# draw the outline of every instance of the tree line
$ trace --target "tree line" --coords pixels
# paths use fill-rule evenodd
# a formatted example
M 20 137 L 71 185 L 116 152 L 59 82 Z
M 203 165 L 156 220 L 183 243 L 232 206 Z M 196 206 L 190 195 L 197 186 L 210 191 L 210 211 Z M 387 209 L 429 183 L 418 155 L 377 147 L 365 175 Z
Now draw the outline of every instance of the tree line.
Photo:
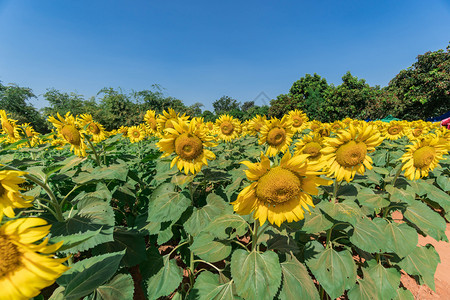
M 270 105 L 257 106 L 254 101 L 241 102 L 228 96 L 224 96 L 213 102 L 214 111 L 202 110 L 203 104 L 197 102 L 187 107 L 182 100 L 165 96 L 160 85 L 153 85 L 147 90 L 127 92 L 109 87 L 99 91 L 96 96 L 86 99 L 80 94 L 63 92 L 55 89 L 48 89 L 42 97 L 50 104 L 39 111 L 29 101 L 36 96 L 31 89 L 13 84 L 5 85 L 0 82 L 0 106 L 20 123 L 31 123 L 38 132 L 46 133 L 51 128 L 46 120 L 49 115 L 64 114 L 69 111 L 76 115 L 86 113 L 92 114 L 93 118 L 103 124 L 107 130 L 115 129 L 121 125 L 130 126 L 142 122 L 145 112 L 150 109 L 154 110 L 158 113 L 171 108 L 191 116 L 202 117 L 207 121 L 214 121 L 219 115 L 227 113 L 243 121 L 250 119 L 258 114 L 273 117 L 279 117 L 293 109 L 301 109 L 312 119 L 330 122 L 348 117 L 362 119 L 378 119 L 390 115 L 405 120 L 425 119 L 437 116 L 450 111 L 450 43 L 445 50 L 430 51 L 418 56 L 415 63 L 395 76 L 386 87 L 372 86 L 348 72 L 343 76 L 341 85 L 328 84 L 326 79 L 317 74 L 307 74 L 294 82 L 288 93 L 280 95 L 270 101 Z

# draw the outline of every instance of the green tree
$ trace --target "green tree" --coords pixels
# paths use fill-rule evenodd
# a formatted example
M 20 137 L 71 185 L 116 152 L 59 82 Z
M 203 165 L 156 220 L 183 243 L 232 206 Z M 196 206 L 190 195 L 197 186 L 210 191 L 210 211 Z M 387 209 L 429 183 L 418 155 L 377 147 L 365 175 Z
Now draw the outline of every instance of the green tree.
M 102 95 L 100 102 L 100 107 L 101 113 L 97 120 L 104 125 L 107 130 L 114 130 L 122 125 L 127 126 L 135 125 L 141 122 L 143 117 L 140 108 L 139 110 L 139 105 L 131 101 L 129 95 L 124 94 L 123 92 L 112 88 L 104 88 L 96 95 Z
M 36 97 L 30 88 L 23 87 L 13 84 L 5 86 L 0 82 L 0 108 L 4 110 L 11 115 L 12 118 L 18 120 L 19 124 L 27 123 L 31 123 L 35 130 L 44 133 L 48 132 L 48 128 L 43 117 L 29 102 L 30 99 Z
M 390 91 L 394 92 L 400 103 L 402 111 L 402 118 L 411 120 L 414 119 L 425 119 L 431 117 L 437 116 L 450 111 L 450 43 L 445 52 L 443 49 L 431 52 L 427 52 L 422 55 L 418 55 L 417 60 L 412 66 L 405 70 L 401 70 L 389 83 L 388 88 Z
M 228 96 L 222 96 L 221 98 L 213 102 L 214 111 L 217 116 L 227 113 L 231 112 L 233 110 L 239 110 L 240 108 L 240 102 Z

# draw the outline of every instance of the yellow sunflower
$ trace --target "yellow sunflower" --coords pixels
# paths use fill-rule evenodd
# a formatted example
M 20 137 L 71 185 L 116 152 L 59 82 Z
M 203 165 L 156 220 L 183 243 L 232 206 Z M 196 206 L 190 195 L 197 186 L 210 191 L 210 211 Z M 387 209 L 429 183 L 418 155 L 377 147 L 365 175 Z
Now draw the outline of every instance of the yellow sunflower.
M 2 295 L 1 298 L 14 300 L 29 299 L 38 295 L 42 289 L 53 284 L 57 278 L 61 276 L 69 268 L 62 264 L 68 258 L 54 258 L 53 253 L 62 246 L 62 242 L 51 245 L 48 244 L 48 238 L 44 239 L 49 233 L 50 226 L 45 220 L 38 218 L 20 218 L 5 223 L 0 228 L 0 287 Z M 39 244 L 35 243 L 43 239 Z
M 0 218 L 4 214 L 10 218 L 15 217 L 14 208 L 24 208 L 31 207 L 32 198 L 27 196 L 22 195 L 19 191 L 21 189 L 19 185 L 24 183 L 25 179 L 22 176 L 28 173 L 24 172 L 11 170 L 0 170 Z
M 176 164 L 178 169 L 186 174 L 190 173 L 195 174 L 201 170 L 202 166 L 208 164 L 207 160 L 215 160 L 215 154 L 211 151 L 204 148 L 216 146 L 216 144 L 212 143 L 213 137 L 209 136 L 207 130 L 203 127 L 198 125 L 196 120 L 186 121 L 179 118 L 177 122 L 173 121 L 172 124 L 175 128 L 166 128 L 164 136 L 156 145 L 158 146 L 163 153 L 162 157 L 166 157 L 175 152 L 176 155 L 171 162 L 170 169 Z
M 96 143 L 100 142 L 106 139 L 107 136 L 104 127 L 99 123 L 94 121 L 92 115 L 90 114 L 83 114 L 81 115 L 80 116 L 80 121 L 81 127 L 86 128 L 87 133 L 92 136 L 92 140 Z
M 156 117 L 156 112 L 153 110 L 147 110 L 147 111 L 144 117 L 145 124 L 148 134 L 153 134 L 157 132 L 157 125 L 158 125 Z
M 288 117 L 290 120 L 292 124 L 292 129 L 294 133 L 301 132 L 308 126 L 308 122 L 309 118 L 307 116 L 303 111 L 299 110 L 293 110 L 288 113 Z
M 158 131 L 162 133 L 164 129 L 169 128 L 173 128 L 172 122 L 177 122 L 179 118 L 185 121 L 186 121 L 190 118 L 184 114 L 180 116 L 181 115 L 174 110 L 175 109 L 169 108 L 168 107 L 168 111 L 164 110 L 162 115 L 158 115 L 157 120 L 157 125 Z
M 293 132 L 291 128 L 291 122 L 286 115 L 281 120 L 277 119 L 272 119 L 265 124 L 262 128 L 260 132 L 259 145 L 266 144 L 268 147 L 266 153 L 267 156 L 275 156 L 279 152 L 283 153 L 287 150 L 292 141 Z
M 48 120 L 50 122 L 57 128 L 59 134 L 65 141 L 71 145 L 70 151 L 74 151 L 75 155 L 82 157 L 86 156 L 86 150 L 87 146 L 84 142 L 84 138 L 80 129 L 79 131 L 78 125 L 74 117 L 73 117 L 69 111 L 64 118 L 58 113 L 57 114 L 58 119 L 52 116 L 49 117 Z
M 8 141 L 12 143 L 13 142 L 17 141 L 19 138 L 16 127 L 16 120 L 10 119 L 9 119 L 5 110 L 0 110 L 0 115 L 2 128 L 2 132 L 7 135 Z
M 123 137 L 127 137 L 128 135 L 128 133 L 129 127 L 125 126 L 122 125 L 117 131 L 117 132 L 122 134 Z
M 407 146 L 408 150 L 401 158 L 402 164 L 403 162 L 402 170 L 405 170 L 405 177 L 411 180 L 416 180 L 420 178 L 428 176 L 429 171 L 433 170 L 438 164 L 439 160 L 441 160 L 444 155 L 448 153 L 446 141 L 442 141 L 438 135 L 430 134 L 422 138 L 412 141 L 412 145 Z
M 382 133 L 384 138 L 391 140 L 396 140 L 403 137 L 405 133 L 405 123 L 406 122 L 393 120 L 383 126 Z
M 365 123 L 360 127 L 355 127 L 352 123 L 347 130 L 340 130 L 335 138 L 325 138 L 324 142 L 325 146 L 321 151 L 323 161 L 326 161 L 328 165 L 328 172 L 327 176 L 331 177 L 335 177 L 338 182 L 344 179 L 349 183 L 357 172 L 362 175 L 365 173 L 365 168 L 372 169 L 372 159 L 366 154 L 374 151 L 376 146 L 378 146 L 383 140 L 380 134 L 380 132 L 371 125 Z
M 324 138 L 319 134 L 308 134 L 310 135 L 306 135 L 300 140 L 295 144 L 296 148 L 295 155 L 304 154 L 308 154 L 307 160 L 310 161 L 319 161 L 322 156 L 321 149 L 325 147 L 324 146 L 323 142 Z
M 308 122 L 308 127 L 313 131 L 315 131 L 322 127 L 322 122 L 321 122 L 317 120 L 313 120 L 313 121 Z
M 220 140 L 224 140 L 225 142 L 229 142 L 239 137 L 239 133 L 241 132 L 241 125 L 239 120 L 229 115 L 221 115 L 216 121 L 216 125 L 218 128 L 217 132 L 218 134 L 218 139 Z
M 262 128 L 266 123 L 267 119 L 266 116 L 263 116 L 257 115 L 250 120 L 249 120 L 248 124 L 248 128 L 251 135 L 256 135 L 260 132 Z
M 42 141 L 38 132 L 36 132 L 30 123 L 25 123 L 17 126 L 16 129 L 19 137 L 24 139 L 28 139 L 29 143 L 29 146 L 34 147 L 42 143 Z M 24 147 L 28 145 L 28 143 L 24 143 L 17 146 L 19 148 Z
M 231 203 L 235 212 L 242 215 L 250 214 L 254 210 L 254 218 L 260 221 L 261 226 L 267 220 L 272 224 L 279 226 L 285 221 L 289 222 L 298 221 L 304 218 L 304 210 L 310 211 L 310 207 L 314 207 L 311 195 L 318 195 L 318 185 L 329 185 L 331 181 L 318 177 L 322 164 L 308 163 L 306 159 L 308 155 L 299 155 L 292 157 L 288 150 L 281 160 L 279 165 L 271 167 L 269 158 L 261 154 L 261 162 L 257 163 L 252 163 L 248 161 L 241 162 L 250 169 L 245 170 L 248 179 L 253 182 L 239 193 L 237 200 Z
M 131 143 L 133 143 L 141 141 L 145 138 L 145 129 L 143 128 L 144 127 L 140 125 L 138 126 L 132 126 L 128 128 L 127 136 L 129 137 Z

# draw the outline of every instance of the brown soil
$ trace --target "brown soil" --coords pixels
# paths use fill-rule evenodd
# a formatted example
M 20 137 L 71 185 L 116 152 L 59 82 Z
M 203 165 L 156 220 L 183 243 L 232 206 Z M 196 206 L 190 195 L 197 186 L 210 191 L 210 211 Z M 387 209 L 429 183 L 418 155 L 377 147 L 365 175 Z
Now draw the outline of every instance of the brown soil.
M 401 281 L 406 288 L 411 291 L 415 299 L 427 300 L 450 299 L 450 244 L 443 241 L 437 241 L 430 236 L 424 237 L 420 235 L 418 244 L 421 246 L 431 243 L 439 254 L 441 262 L 438 264 L 435 275 L 435 285 L 436 291 L 431 290 L 427 285 L 418 285 L 416 281 L 406 273 L 402 272 Z M 396 211 L 393 215 L 393 219 L 401 220 L 403 218 L 400 212 Z M 446 236 L 450 241 L 450 223 L 447 223 Z

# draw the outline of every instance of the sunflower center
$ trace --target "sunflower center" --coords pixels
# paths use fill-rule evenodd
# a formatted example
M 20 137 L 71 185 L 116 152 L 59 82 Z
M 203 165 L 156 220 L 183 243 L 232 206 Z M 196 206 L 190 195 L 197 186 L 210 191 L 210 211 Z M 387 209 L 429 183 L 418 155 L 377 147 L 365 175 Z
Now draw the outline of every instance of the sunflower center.
M 390 128 L 389 126 L 388 133 L 392 135 L 396 135 L 400 133 L 402 129 L 400 126 L 391 126 Z
M 75 145 L 77 146 L 81 144 L 81 137 L 79 131 L 72 125 L 65 125 L 61 130 L 61 132 L 63 136 L 70 144 Z
M 151 118 L 147 120 L 147 124 L 151 127 L 150 128 L 154 130 L 155 128 L 156 130 L 156 123 L 157 125 L 155 118 Z
M 0 235 L 0 278 L 16 269 L 20 264 L 20 260 L 21 254 L 18 250 L 16 246 L 4 236 Z
M 226 135 L 230 135 L 232 134 L 234 130 L 234 126 L 229 121 L 225 121 L 221 123 L 220 127 L 222 134 Z
M 135 138 L 139 138 L 140 134 L 141 133 L 137 130 L 135 130 L 134 132 L 133 130 L 133 135 Z
M 303 119 L 299 116 L 294 116 L 292 117 L 293 123 L 293 127 L 300 127 L 303 123 Z
M 429 166 L 433 161 L 435 157 L 436 153 L 435 149 L 429 146 L 425 146 L 418 149 L 413 153 L 414 167 L 417 168 L 425 168 Z
M 283 203 L 295 199 L 299 195 L 300 191 L 300 187 L 301 183 L 299 177 L 289 170 L 280 167 L 273 168 L 267 173 L 258 180 L 256 191 L 257 198 L 271 204 Z
M 201 140 L 196 136 L 189 133 L 185 133 L 176 138 L 175 143 L 175 152 L 183 159 L 187 160 L 191 160 L 195 159 L 200 156 L 203 152 L 203 144 Z
M 412 133 L 414 137 L 417 137 L 421 135 L 423 130 L 424 129 L 418 128 L 414 129 L 413 129 Z
M 92 123 L 89 126 L 90 133 L 91 131 L 94 134 L 98 134 L 100 133 L 100 129 L 99 128 L 96 124 Z
M 277 146 L 283 143 L 286 139 L 286 133 L 284 129 L 279 127 L 275 127 L 269 131 L 267 138 L 267 143 L 272 146 Z
M 324 137 L 328 137 L 330 135 L 330 131 L 326 128 L 320 128 L 318 131 L 319 134 Z
M 9 136 L 14 137 L 14 128 L 10 122 L 8 121 L 4 121 L 6 122 L 2 122 L 2 127 L 5 129 Z
M 311 155 L 309 156 L 311 157 L 317 157 L 320 153 L 320 151 L 322 148 L 320 144 L 316 142 L 310 142 L 306 144 L 303 150 L 303 153 Z
M 357 143 L 352 140 L 341 146 L 340 146 L 336 152 L 336 160 L 341 166 L 348 167 L 353 167 L 360 164 L 364 161 L 367 151 L 367 147 L 363 142 Z

